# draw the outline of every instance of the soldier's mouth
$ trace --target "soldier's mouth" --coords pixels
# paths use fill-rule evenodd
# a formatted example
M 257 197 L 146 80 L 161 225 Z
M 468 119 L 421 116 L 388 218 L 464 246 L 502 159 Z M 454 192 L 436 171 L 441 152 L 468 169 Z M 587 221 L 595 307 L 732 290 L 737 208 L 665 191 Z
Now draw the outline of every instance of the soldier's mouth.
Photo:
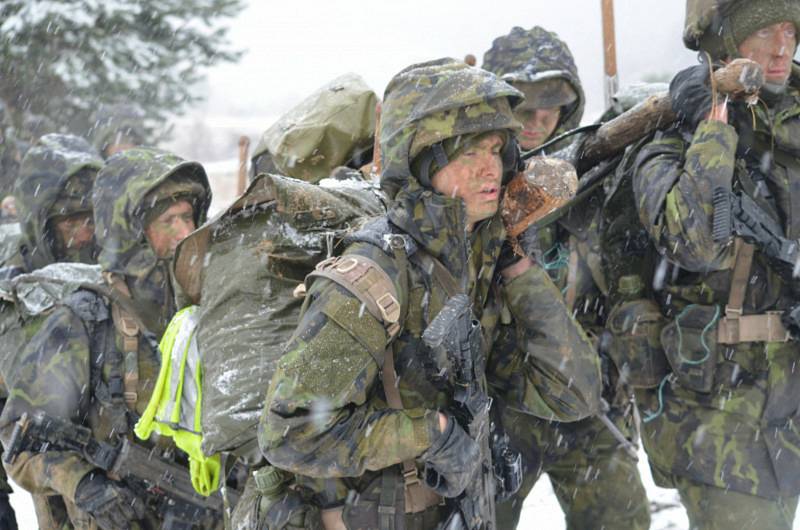
M 480 191 L 480 195 L 487 200 L 491 200 L 499 198 L 499 187 L 493 186 L 491 187 L 484 188 Z

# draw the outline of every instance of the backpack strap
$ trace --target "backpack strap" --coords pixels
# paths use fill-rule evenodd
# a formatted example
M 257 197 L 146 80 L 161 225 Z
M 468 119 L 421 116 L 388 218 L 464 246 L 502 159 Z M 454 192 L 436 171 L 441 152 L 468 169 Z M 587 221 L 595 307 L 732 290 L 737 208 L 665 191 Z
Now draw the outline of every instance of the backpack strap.
M 129 409 L 134 410 L 138 399 L 139 370 L 138 365 L 138 354 L 141 331 L 136 318 L 125 308 L 119 303 L 112 301 L 112 317 L 115 328 L 122 339 L 122 363 L 114 363 L 110 366 L 112 379 L 121 377 L 124 388 L 124 400 Z M 117 275 L 110 273 L 103 273 L 112 290 L 120 293 L 131 300 L 130 291 L 125 283 L 124 279 Z

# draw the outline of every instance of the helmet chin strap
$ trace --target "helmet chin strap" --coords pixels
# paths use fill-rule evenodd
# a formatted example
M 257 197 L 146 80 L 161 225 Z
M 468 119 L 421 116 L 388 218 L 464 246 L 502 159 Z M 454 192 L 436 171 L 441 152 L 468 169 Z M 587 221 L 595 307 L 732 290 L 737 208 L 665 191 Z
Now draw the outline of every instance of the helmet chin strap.
M 420 164 L 419 174 L 417 177 L 421 185 L 427 188 L 432 188 L 432 181 L 431 168 L 434 161 L 435 161 L 439 170 L 444 167 L 450 162 L 441 143 L 441 142 L 429 146 L 430 148 L 420 155 L 422 158 Z

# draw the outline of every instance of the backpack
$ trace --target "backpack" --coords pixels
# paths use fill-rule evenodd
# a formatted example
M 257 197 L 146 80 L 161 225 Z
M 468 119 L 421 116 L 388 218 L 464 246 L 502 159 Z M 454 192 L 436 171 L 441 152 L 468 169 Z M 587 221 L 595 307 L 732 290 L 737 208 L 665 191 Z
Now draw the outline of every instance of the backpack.
M 347 233 L 360 226 L 369 218 L 383 214 L 385 210 L 380 194 L 375 186 L 349 173 L 350 177 L 344 180 L 324 179 L 319 186 L 279 175 L 261 174 L 253 181 L 247 191 L 228 209 L 184 240 L 177 250 L 174 270 L 177 283 L 189 302 L 196 305 L 196 338 L 202 369 L 202 452 L 208 457 L 224 451 L 244 456 L 257 449 L 256 433 L 266 391 L 277 361 L 298 323 L 303 299 L 294 293 L 319 263 L 344 249 L 339 244 Z

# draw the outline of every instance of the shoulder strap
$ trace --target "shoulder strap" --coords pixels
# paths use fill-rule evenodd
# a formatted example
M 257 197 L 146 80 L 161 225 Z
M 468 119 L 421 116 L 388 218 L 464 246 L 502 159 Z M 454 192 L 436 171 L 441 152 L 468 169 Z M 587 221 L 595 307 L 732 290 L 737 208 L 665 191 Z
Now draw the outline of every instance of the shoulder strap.
M 138 357 L 140 329 L 136 319 L 120 304 L 112 300 L 112 317 L 115 328 L 122 339 L 124 372 L 122 376 L 124 385 L 124 397 L 126 405 L 133 411 L 138 400 L 138 388 L 139 378 Z M 110 273 L 103 273 L 112 290 L 120 293 L 130 299 L 130 292 L 122 277 Z M 119 374 L 112 374 L 113 377 Z

